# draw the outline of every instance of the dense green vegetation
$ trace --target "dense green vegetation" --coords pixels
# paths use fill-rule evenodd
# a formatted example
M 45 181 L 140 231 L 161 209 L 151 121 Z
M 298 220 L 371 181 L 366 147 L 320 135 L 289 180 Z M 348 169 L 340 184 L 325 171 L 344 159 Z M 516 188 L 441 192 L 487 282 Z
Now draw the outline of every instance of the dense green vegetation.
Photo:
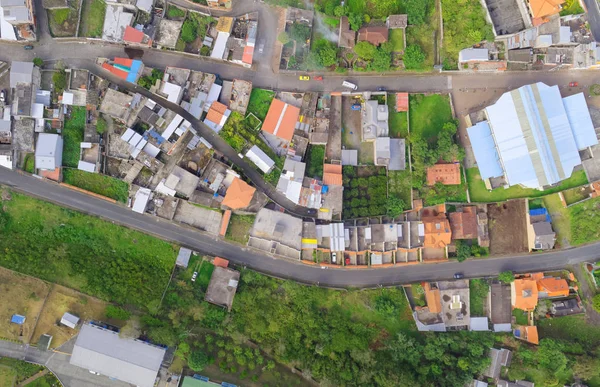
M 571 188 L 580 186 L 588 183 L 584 170 L 575 171 L 570 178 L 563 181 L 557 186 L 549 188 L 543 191 L 533 189 L 523 188 L 520 186 L 512 186 L 507 189 L 497 189 L 490 191 L 486 189 L 485 184 L 481 178 L 477 166 L 466 170 L 468 185 L 471 201 L 476 202 L 497 202 L 517 198 L 530 198 L 539 197 L 562 191 Z
M 570 220 L 572 239 L 572 244 L 577 245 L 599 240 L 600 238 L 600 206 L 599 208 L 600 198 L 595 198 L 568 208 L 568 212 Z
M 566 0 L 564 4 L 563 3 L 562 8 L 560 12 L 560 16 L 574 15 L 581 14 L 585 13 L 585 11 L 581 6 L 578 0 Z
M 215 22 L 215 19 L 209 16 L 205 16 L 194 12 L 190 12 L 183 25 L 180 38 L 186 43 L 190 43 L 193 42 L 197 39 L 203 40 L 206 35 L 208 28 L 211 24 Z
M 274 97 L 274 91 L 257 88 L 253 88 L 250 97 L 247 109 L 247 113 L 252 113 L 258 118 L 263 121 L 266 117 L 271 103 Z
M 402 200 L 406 205 L 405 209 L 410 209 L 411 205 L 412 175 L 407 163 L 407 169 L 403 171 L 388 171 L 388 191 L 390 196 L 394 196 Z
M 356 68 L 362 70 L 367 70 L 381 72 L 385 72 L 391 68 L 391 58 L 392 46 L 388 43 L 384 43 L 377 47 L 370 43 L 365 41 L 361 41 L 356 44 L 354 51 L 358 56 L 361 59 L 366 62 L 366 68 Z
M 487 281 L 483 279 L 473 279 L 469 281 L 470 295 L 470 310 L 471 316 L 485 316 L 484 307 L 484 303 L 489 291 L 489 285 Z
M 426 169 L 440 161 L 445 162 L 461 161 L 464 156 L 464 151 L 455 141 L 458 123 L 453 118 L 448 96 L 437 94 L 428 95 L 416 94 L 410 94 L 410 130 L 409 141 L 411 146 L 412 168 L 412 186 L 419 191 L 419 195 L 428 206 L 445 202 L 466 202 L 466 187 L 461 173 L 461 185 L 445 185 L 438 183 L 430 187 L 426 183 Z
M 325 153 L 325 145 L 310 145 L 307 151 L 306 162 L 306 176 L 312 178 L 317 178 L 321 179 L 323 176 L 323 168 Z
M 164 72 L 160 70 L 156 69 L 152 69 L 151 75 L 150 76 L 146 76 L 140 77 L 137 84 L 144 88 L 149 90 L 153 85 L 155 85 L 157 80 L 162 80 L 164 76 Z
M 80 290 L 101 298 L 125 304 L 145 305 L 152 300 L 159 299 L 166 285 L 177 254 L 172 245 L 136 231 L 130 230 L 100 219 L 69 210 L 19 194 L 11 192 L 12 199 L 3 201 L 0 212 L 0 243 L 2 250 L 0 265 L 18 271 Z
M 56 95 L 62 95 L 63 92 L 66 87 L 66 73 L 64 69 L 60 69 L 62 70 L 55 71 L 53 75 L 52 80 L 55 90 L 56 91 L 54 91 Z M 77 107 L 73 107 L 74 109 Z
M 66 120 L 62 131 L 63 139 L 63 151 L 62 164 L 68 167 L 77 168 L 80 157 L 80 144 L 83 140 L 86 120 L 86 111 L 85 107 L 79 107 L 73 106 L 70 117 Z
M 35 171 L 35 158 L 34 153 L 27 153 L 24 159 L 24 165 L 23 169 L 27 172 L 30 173 L 34 173 Z
M 0 367 L 6 367 L 12 371 L 14 377 L 16 377 L 15 381 L 15 385 L 16 385 L 36 374 L 44 369 L 44 367 L 38 365 L 15 359 L 11 358 L 4 357 L 0 357 Z
M 384 167 L 363 167 L 343 166 L 344 201 L 343 216 L 346 219 L 371 216 L 383 215 L 387 213 L 387 184 L 386 171 Z
M 125 181 L 109 176 L 96 173 L 91 173 L 77 169 L 63 168 L 63 182 L 80 188 L 115 200 L 126 204 L 129 194 L 129 186 Z
M 177 7 L 173 5 L 169 5 L 167 9 L 167 17 L 170 19 L 178 19 L 182 18 L 186 15 L 186 11 Z
M 485 10 L 482 6 L 480 0 L 466 0 L 462 1 L 446 0 L 441 0 L 442 6 L 444 35 L 443 42 L 443 63 L 445 69 L 454 70 L 457 68 L 458 55 L 459 51 L 485 40 L 490 41 L 494 41 L 494 36 L 492 26 L 486 21 Z

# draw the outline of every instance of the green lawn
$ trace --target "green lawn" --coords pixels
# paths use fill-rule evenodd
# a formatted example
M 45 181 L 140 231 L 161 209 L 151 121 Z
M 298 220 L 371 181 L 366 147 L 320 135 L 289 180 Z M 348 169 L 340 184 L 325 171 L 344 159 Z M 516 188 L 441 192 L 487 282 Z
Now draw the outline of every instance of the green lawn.
M 0 382 L 8 379 L 12 374 L 12 378 L 16 377 L 15 382 L 15 386 L 44 369 L 44 367 L 23 361 L 16 359 L 4 357 L 0 357 Z M 13 386 L 12 379 L 10 379 L 11 383 L 7 384 L 0 384 L 3 387 L 9 387 Z
M 569 189 L 562 192 L 563 193 L 566 204 L 569 205 L 582 201 L 588 198 L 591 191 L 590 189 L 582 189 L 579 187 Z
M 564 16 L 571 15 L 581 14 L 585 13 L 585 10 L 580 5 L 578 0 L 566 0 L 560 12 L 560 16 Z
M 11 368 L 6 366 L 0 365 L 0 387 L 11 387 L 14 385 L 14 381 L 16 376 L 16 372 L 15 370 Z
M 186 15 L 186 11 L 179 8 L 173 5 L 169 5 L 167 11 L 167 17 L 170 19 L 177 19 L 182 18 Z
M 397 28 L 398 29 L 393 29 L 389 30 L 389 41 L 391 45 L 393 53 L 394 52 L 403 52 L 404 50 L 404 34 L 403 29 Z
M 126 203 L 129 195 L 129 185 L 124 181 L 109 176 L 96 173 L 92 173 L 76 169 L 64 168 L 63 171 L 63 182 L 95 193 L 104 196 L 114 199 L 123 203 Z
M 245 245 L 248 243 L 250 229 L 251 229 L 255 219 L 255 215 L 244 215 L 232 214 L 231 218 L 225 237 L 227 239 Z
M 77 168 L 80 157 L 80 143 L 83 141 L 86 118 L 86 112 L 85 107 L 77 107 L 73 106 L 70 118 L 66 119 L 62 132 L 63 138 L 63 152 L 62 165 L 68 167 Z
M 325 152 L 325 145 L 310 145 L 307 151 L 306 162 L 306 176 L 312 178 L 317 178 L 321 179 L 323 175 L 323 167 Z
M 59 382 L 56 377 L 52 374 L 46 374 L 44 376 L 34 380 L 34 381 L 26 385 L 26 387 L 56 387 L 60 386 Z
M 518 325 L 528 325 L 527 313 L 524 311 L 520 309 L 513 309 L 512 314 L 515 317 L 517 326 Z
M 202 289 L 204 291 L 206 291 L 208 287 L 212 274 L 215 268 L 213 264 L 207 261 L 203 261 L 198 271 L 198 275 L 196 281 Z
M 250 99 L 248 105 L 247 112 L 252 113 L 262 121 L 264 121 L 270 106 L 271 102 L 274 97 L 274 92 L 270 90 L 255 88 L 251 91 Z
M 558 186 L 542 191 L 534 189 L 524 188 L 517 186 L 513 186 L 507 189 L 500 188 L 490 191 L 487 190 L 483 181 L 480 176 L 478 167 L 474 167 L 466 170 L 467 178 L 471 201 L 476 202 L 497 202 L 517 198 L 530 198 L 539 197 L 582 185 L 588 183 L 584 170 L 574 172 L 570 178 L 564 181 Z
M 388 191 L 390 196 L 394 195 L 402 199 L 406 205 L 406 209 L 411 209 L 411 201 L 412 177 L 411 173 L 408 169 L 408 164 L 407 166 L 407 170 L 403 171 L 388 171 Z
M 489 288 L 488 282 L 483 279 L 473 279 L 469 281 L 470 295 L 470 311 L 472 316 L 485 316 L 484 307 L 484 301 L 487 299 Z
M 409 98 L 410 104 L 410 126 L 411 136 L 417 136 L 421 138 L 426 139 L 430 142 L 437 138 L 437 134 L 445 123 L 453 119 L 448 95 L 434 94 L 429 95 L 417 94 L 410 94 Z
M 35 171 L 35 158 L 34 153 L 29 153 L 25 156 L 24 161 L 24 170 L 29 173 L 34 173 Z
M 396 95 L 392 93 L 388 94 L 388 99 L 389 121 L 390 137 L 395 138 L 408 138 L 408 112 L 396 112 L 395 108 L 396 104 Z M 395 30 L 389 30 L 392 31 L 397 31 Z
M 90 216 L 10 191 L 12 198 L 3 202 L 0 211 L 0 243 L 2 250 L 0 265 L 17 271 L 76 289 L 101 298 L 127 304 L 145 305 L 152 300 L 159 299 L 167 283 L 177 255 L 176 246 L 145 234 Z
M 104 22 L 106 10 L 106 3 L 102 0 L 93 0 L 90 2 L 89 0 L 83 2 L 83 8 L 81 18 L 81 25 L 80 36 L 97 38 L 102 36 Z

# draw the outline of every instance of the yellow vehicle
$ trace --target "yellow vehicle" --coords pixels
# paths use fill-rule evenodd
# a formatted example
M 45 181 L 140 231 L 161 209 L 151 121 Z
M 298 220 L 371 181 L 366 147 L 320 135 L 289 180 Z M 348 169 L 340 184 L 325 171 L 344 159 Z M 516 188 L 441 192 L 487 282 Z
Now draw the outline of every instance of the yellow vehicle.
M 309 81 L 310 79 L 310 77 L 305 75 L 301 75 L 300 77 L 299 75 L 299 80 L 304 81 Z

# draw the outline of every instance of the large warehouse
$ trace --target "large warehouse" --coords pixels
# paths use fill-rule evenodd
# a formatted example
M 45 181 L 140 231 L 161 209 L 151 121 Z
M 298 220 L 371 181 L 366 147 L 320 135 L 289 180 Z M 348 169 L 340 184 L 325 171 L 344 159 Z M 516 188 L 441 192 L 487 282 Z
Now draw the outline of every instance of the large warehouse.
M 521 185 L 528 188 L 542 189 L 547 186 L 553 185 L 570 177 L 575 167 L 581 164 L 580 151 L 599 143 L 583 93 L 562 98 L 558 86 L 549 86 L 539 82 L 503 94 L 496 103 L 484 109 L 488 121 L 482 121 L 467 129 L 477 163 L 482 179 L 504 177 L 508 186 Z
M 162 348 L 134 339 L 121 339 L 117 333 L 94 325 L 84 324 L 79 334 L 72 353 L 70 363 L 76 366 L 100 373 L 100 374 L 142 387 L 153 387 L 166 350 Z

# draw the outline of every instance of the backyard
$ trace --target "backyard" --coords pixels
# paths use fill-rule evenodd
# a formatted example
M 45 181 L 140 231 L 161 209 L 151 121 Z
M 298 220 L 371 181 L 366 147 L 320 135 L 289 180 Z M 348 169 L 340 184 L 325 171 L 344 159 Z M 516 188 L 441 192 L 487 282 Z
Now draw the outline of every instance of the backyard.
M 275 93 L 273 91 L 257 88 L 253 88 L 250 97 L 247 109 L 247 113 L 253 113 L 256 117 L 263 122 L 267 114 Z
M 390 196 L 395 196 L 402 199 L 405 205 L 405 210 L 411 209 L 411 202 L 412 178 L 411 171 L 407 169 L 403 171 L 388 171 L 388 188 Z
M 102 37 L 104 23 L 106 11 L 106 3 L 102 0 L 87 0 L 82 2 L 83 4 L 83 8 L 81 14 L 81 18 L 79 36 L 84 37 L 98 38 Z
M 78 169 L 67 168 L 63 168 L 63 182 L 100 195 L 110 198 L 123 203 L 126 203 L 129 195 L 129 186 L 125 181 L 105 175 L 83 171 Z
M 393 29 L 389 30 L 389 40 L 392 52 L 403 52 L 404 50 L 404 30 L 399 28 L 395 29 Z
M 59 9 L 47 10 L 49 27 L 51 35 L 54 37 L 71 37 L 76 36 L 76 32 L 79 15 L 79 8 L 80 2 L 76 0 L 67 2 L 69 3 L 69 8 Z M 101 22 L 102 23 L 104 22 L 103 18 Z
M 430 71 L 436 63 L 436 42 L 439 41 L 439 29 L 440 25 L 439 20 L 439 14 L 435 6 L 434 1 L 428 0 L 422 1 L 426 6 L 426 14 L 424 15 L 422 23 L 414 23 L 409 14 L 409 25 L 406 29 L 406 43 L 407 47 L 404 58 L 407 69 L 415 71 Z M 408 59 L 406 53 L 411 46 L 417 46 L 422 55 L 422 61 L 420 57 L 415 62 L 414 66 L 407 65 Z
M 488 294 L 489 290 L 489 286 L 488 282 L 484 279 L 472 279 L 469 281 L 470 295 L 470 312 L 472 316 L 486 316 L 484 307 Z
M 343 166 L 344 203 L 343 214 L 344 219 L 348 219 L 360 217 L 383 215 L 387 213 L 387 186 L 386 169 L 383 167 L 365 166 L 361 167 Z
M 62 132 L 63 138 L 63 153 L 62 162 L 63 166 L 74 168 L 77 168 L 80 157 L 81 148 L 79 143 L 83 142 L 86 117 L 86 112 L 85 107 L 72 107 L 71 115 L 65 122 Z
M 560 199 L 557 193 L 545 196 L 542 199 L 545 207 L 548 211 L 551 217 L 553 230 L 556 232 L 556 244 L 555 248 L 563 247 L 564 248 L 570 247 L 571 241 L 571 227 L 569 213 L 569 209 L 565 208 Z
M 325 152 L 325 145 L 310 145 L 307 151 L 306 162 L 306 177 L 313 178 L 321 179 L 323 176 L 323 167 Z
M 408 138 L 409 134 L 408 121 L 408 112 L 396 112 L 396 93 L 389 93 L 387 97 L 387 102 L 389 114 L 389 127 L 390 137 L 395 138 Z
M 144 305 L 153 300 L 159 299 L 168 281 L 177 253 L 175 246 L 142 233 L 125 228 L 104 220 L 59 207 L 55 205 L 4 189 L 0 214 L 0 243 L 3 247 L 3 253 L 0 257 L 0 265 L 5 267 L 80 290 L 100 298 L 135 305 Z
M 443 16 L 443 26 L 444 30 L 442 51 L 443 63 L 444 69 L 451 70 L 457 69 L 459 51 L 485 40 L 490 41 L 494 41 L 494 36 L 491 24 L 487 23 L 485 11 L 479 0 L 454 1 L 452 0 L 441 0 Z
M 571 188 L 580 186 L 588 183 L 584 170 L 575 171 L 570 178 L 563 181 L 557 186 L 549 188 L 543 191 L 521 187 L 516 185 L 506 189 L 500 188 L 490 191 L 487 190 L 477 167 L 473 167 L 466 170 L 467 179 L 471 201 L 476 202 L 497 202 L 517 198 L 527 198 L 540 197 Z
M 528 325 L 528 319 L 527 312 L 523 310 L 519 309 L 513 309 L 512 314 L 514 318 L 515 316 L 515 323 L 518 325 Z
M 595 198 L 573 206 L 572 206 L 567 209 L 570 221 L 571 241 L 573 245 L 578 245 L 599 240 L 600 238 L 600 198 Z

